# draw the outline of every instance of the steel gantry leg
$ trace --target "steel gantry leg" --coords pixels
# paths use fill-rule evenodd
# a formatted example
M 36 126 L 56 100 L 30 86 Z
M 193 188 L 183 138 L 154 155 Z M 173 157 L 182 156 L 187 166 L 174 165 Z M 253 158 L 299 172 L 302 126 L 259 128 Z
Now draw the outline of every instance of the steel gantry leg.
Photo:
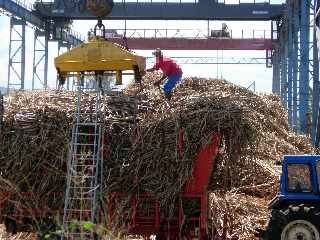
M 279 50 L 279 46 L 275 47 L 272 58 L 273 74 L 272 92 L 276 94 L 280 95 L 280 61 Z
M 280 40 L 280 60 L 281 64 L 280 65 L 281 71 L 280 80 L 281 78 L 280 84 L 281 82 L 281 97 L 283 104 L 287 109 L 288 105 L 288 98 L 287 91 L 288 87 L 287 74 L 287 35 L 287 27 L 288 26 L 284 25 L 281 27 Z
M 33 69 L 32 86 L 32 90 L 37 89 L 43 89 L 41 88 L 47 89 L 48 84 L 47 80 L 48 66 L 48 33 L 44 31 L 40 31 L 41 30 L 35 30 L 34 41 L 34 46 L 33 65 Z
M 60 40 L 58 42 L 58 55 L 60 55 L 65 52 L 70 50 L 71 46 L 71 44 L 66 42 L 64 42 Z M 73 88 L 74 76 L 70 77 L 69 75 L 66 80 L 66 86 L 65 86 L 67 90 L 70 90 L 70 82 L 71 84 L 71 88 Z M 56 85 L 58 88 L 59 83 L 58 79 L 57 78 Z
M 312 99 L 313 97 L 312 106 L 312 141 L 314 145 L 316 144 L 317 140 L 316 141 L 319 110 L 319 103 L 320 99 L 319 96 L 320 92 L 319 83 L 319 64 L 317 40 L 317 28 L 319 25 L 319 20 L 316 15 L 318 6 L 317 0 L 313 0 L 313 23 L 312 27 L 313 35 L 313 44 L 312 42 L 313 48 L 313 88 Z
M 302 133 L 307 133 L 308 111 L 308 99 L 309 77 L 309 31 L 310 11 L 309 6 L 310 8 L 310 0 L 300 0 L 301 9 L 301 13 L 300 11 L 301 17 L 300 44 L 301 51 L 300 52 L 301 58 L 301 62 L 299 68 L 300 68 L 299 89 L 299 109 L 300 129 Z
M 288 119 L 289 125 L 292 129 L 293 123 L 293 50 L 294 52 L 293 43 L 293 8 L 292 4 L 288 4 L 288 20 L 287 35 L 288 33 L 287 40 L 287 47 L 288 55 L 287 53 L 288 59 L 287 57 L 288 65 L 288 105 L 287 107 L 288 111 Z
M 320 91 L 319 84 L 319 69 L 318 50 L 316 44 L 316 35 L 314 30 L 314 37 L 313 56 L 313 90 L 312 115 L 312 141 L 314 145 L 316 140 L 315 138 L 316 136 L 317 127 L 317 123 L 319 111 L 319 95 Z
M 299 11 L 300 7 L 299 6 L 299 2 L 295 1 L 294 1 L 290 4 L 292 4 L 292 8 L 293 12 L 292 16 L 293 20 L 292 23 L 293 23 L 292 27 L 293 35 L 292 33 L 293 39 L 293 45 L 292 62 L 293 80 L 292 78 L 293 84 L 293 108 L 292 123 L 293 121 L 292 128 L 295 131 L 299 130 L 298 129 L 298 95 L 299 67 L 299 36 Z
M 24 90 L 25 86 L 25 30 L 26 22 L 23 20 L 19 20 L 11 16 L 10 23 L 10 37 L 9 50 L 8 73 L 7 92 L 10 92 L 12 90 Z
M 280 59 L 279 40 L 279 26 L 278 28 L 279 22 L 277 21 L 272 21 L 271 24 L 271 36 L 272 42 L 274 46 L 273 50 L 272 59 L 273 76 L 272 85 L 272 92 L 276 94 L 280 95 L 281 90 L 280 83 Z

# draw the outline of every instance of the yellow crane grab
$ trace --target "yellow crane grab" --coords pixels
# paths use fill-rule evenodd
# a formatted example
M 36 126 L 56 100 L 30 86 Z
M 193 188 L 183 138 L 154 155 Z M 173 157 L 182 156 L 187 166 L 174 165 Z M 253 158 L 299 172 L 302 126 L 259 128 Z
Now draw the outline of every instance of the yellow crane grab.
M 59 79 L 64 79 L 71 73 L 96 72 L 116 72 L 117 82 L 121 84 L 122 75 L 122 71 L 133 70 L 136 82 L 141 80 L 141 73 L 145 71 L 146 65 L 146 61 L 145 57 L 140 56 L 131 51 L 127 50 L 120 45 L 108 41 L 101 37 L 94 36 L 86 43 L 84 43 L 55 58 L 54 63 L 57 70 Z

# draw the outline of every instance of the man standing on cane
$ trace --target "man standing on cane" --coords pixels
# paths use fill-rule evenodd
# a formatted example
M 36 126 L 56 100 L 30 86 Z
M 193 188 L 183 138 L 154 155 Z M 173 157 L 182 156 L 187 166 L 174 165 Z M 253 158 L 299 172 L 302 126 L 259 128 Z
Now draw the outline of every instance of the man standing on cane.
M 172 59 L 165 57 L 163 57 L 161 50 L 162 49 L 157 48 L 152 54 L 156 57 L 156 61 L 155 65 L 151 68 L 145 71 L 150 72 L 161 69 L 162 73 L 163 71 L 163 76 L 158 81 L 154 82 L 155 87 L 156 86 L 160 86 L 161 83 L 166 79 L 167 79 L 166 83 L 163 86 L 163 90 L 165 94 L 166 99 L 170 102 L 172 95 L 172 91 L 176 84 L 181 80 L 182 76 L 182 71 L 179 65 L 175 63 Z

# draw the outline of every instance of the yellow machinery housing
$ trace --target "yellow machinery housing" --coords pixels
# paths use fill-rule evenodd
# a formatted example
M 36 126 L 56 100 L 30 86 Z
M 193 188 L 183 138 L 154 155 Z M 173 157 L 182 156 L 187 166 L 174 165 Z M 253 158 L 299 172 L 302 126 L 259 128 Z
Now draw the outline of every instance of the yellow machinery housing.
M 71 73 L 75 74 L 76 73 L 81 74 L 85 72 L 116 72 L 116 84 L 121 84 L 122 80 L 122 71 L 132 70 L 136 81 L 141 81 L 141 73 L 145 71 L 146 65 L 146 60 L 145 58 L 125 49 L 121 46 L 110 42 L 101 37 L 93 37 L 88 43 L 84 43 L 57 57 L 56 57 L 54 62 L 60 79 L 64 79 Z

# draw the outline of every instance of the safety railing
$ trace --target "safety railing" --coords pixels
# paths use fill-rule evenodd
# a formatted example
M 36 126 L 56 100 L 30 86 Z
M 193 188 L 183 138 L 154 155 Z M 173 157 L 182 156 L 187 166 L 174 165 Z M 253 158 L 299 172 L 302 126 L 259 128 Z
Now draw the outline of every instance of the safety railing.
M 106 29 L 106 38 L 122 38 L 125 34 L 126 38 L 171 38 L 198 39 L 219 38 L 220 35 L 222 38 L 241 39 L 271 39 L 271 31 L 265 30 L 231 30 L 224 32 L 221 30 L 211 29 L 207 30 L 203 29 Z

